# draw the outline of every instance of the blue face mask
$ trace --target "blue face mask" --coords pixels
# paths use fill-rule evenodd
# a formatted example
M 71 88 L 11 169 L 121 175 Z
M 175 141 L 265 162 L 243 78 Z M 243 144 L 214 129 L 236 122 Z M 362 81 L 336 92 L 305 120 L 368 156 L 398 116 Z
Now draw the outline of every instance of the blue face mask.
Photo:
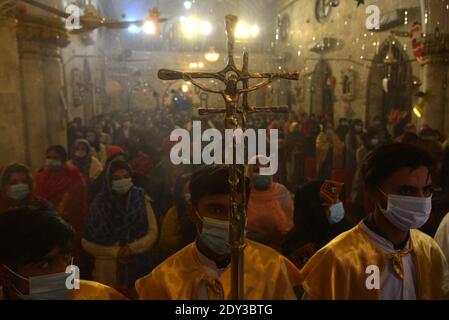
M 21 279 L 29 282 L 29 294 L 25 295 L 15 288 L 16 294 L 23 300 L 65 300 L 71 291 L 68 287 L 66 283 L 69 274 L 65 273 L 65 272 L 27 278 L 24 277 L 16 273 L 10 269 L 8 267 L 4 266 L 7 270 L 15 276 Z
M 205 245 L 214 252 L 219 255 L 223 255 L 230 254 L 231 251 L 228 245 L 229 241 L 229 221 L 223 221 L 215 219 L 204 217 L 203 220 L 202 232 L 201 232 L 200 236 Z
M 255 189 L 258 190 L 266 190 L 269 188 L 271 181 L 271 176 L 267 175 L 253 174 L 252 181 L 252 183 Z
M 329 208 L 330 212 L 330 214 L 328 218 L 328 220 L 330 224 L 334 224 L 338 223 L 344 218 L 345 214 L 345 210 L 342 202 L 337 202 L 339 203 L 334 204 Z
M 25 199 L 30 193 L 30 188 L 28 184 L 14 184 L 16 185 L 11 185 L 8 192 L 7 193 L 8 197 L 17 201 L 20 201 Z
M 132 179 L 130 178 L 124 178 L 126 179 L 114 180 L 112 182 L 112 190 L 121 195 L 123 195 L 127 193 L 130 190 L 133 185 Z

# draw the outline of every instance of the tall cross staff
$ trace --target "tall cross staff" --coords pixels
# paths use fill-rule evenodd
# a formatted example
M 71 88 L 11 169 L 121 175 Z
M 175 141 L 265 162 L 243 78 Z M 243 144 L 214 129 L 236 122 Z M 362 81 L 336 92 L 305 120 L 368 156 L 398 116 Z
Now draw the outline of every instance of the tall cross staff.
M 204 91 L 222 95 L 225 102 L 225 108 L 205 108 L 199 109 L 200 115 L 215 113 L 225 114 L 225 129 L 236 129 L 239 125 L 239 114 L 242 119 L 242 128 L 245 129 L 248 114 L 256 112 L 288 112 L 287 106 L 270 107 L 250 107 L 248 101 L 248 93 L 258 90 L 279 79 L 299 80 L 299 73 L 251 73 L 248 68 L 249 62 L 248 54 L 245 50 L 243 57 L 243 67 L 241 71 L 236 67 L 234 59 L 235 33 L 238 17 L 233 15 L 227 15 L 225 19 L 228 44 L 228 62 L 226 67 L 217 73 L 197 72 L 181 72 L 163 69 L 159 70 L 158 77 L 162 80 L 181 80 L 187 81 Z M 244 172 L 238 172 L 235 158 L 236 140 L 233 139 L 233 154 L 234 160 L 230 168 L 229 182 L 230 190 L 230 225 L 229 244 L 231 251 L 231 299 L 236 300 L 244 300 L 243 291 L 244 287 L 243 276 L 243 253 L 245 246 L 246 203 L 245 180 Z M 195 79 L 216 79 L 225 84 L 224 90 L 214 90 L 200 83 Z M 238 187 L 239 181 L 242 181 L 243 197 L 241 202 L 236 201 L 239 193 Z M 266 79 L 253 86 L 249 86 L 249 79 Z M 241 108 L 239 104 L 240 96 L 243 96 Z M 242 87 L 238 88 L 241 81 Z

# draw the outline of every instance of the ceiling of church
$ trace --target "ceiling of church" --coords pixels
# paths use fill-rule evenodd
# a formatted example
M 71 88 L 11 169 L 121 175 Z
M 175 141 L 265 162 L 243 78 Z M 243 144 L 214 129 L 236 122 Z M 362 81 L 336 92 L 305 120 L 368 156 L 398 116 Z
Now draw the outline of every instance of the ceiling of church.
M 128 19 L 139 19 L 143 18 L 148 14 L 148 10 L 153 7 L 157 7 L 160 11 L 162 16 L 168 18 L 173 18 L 188 14 L 207 14 L 218 17 L 229 13 L 236 14 L 243 17 L 257 17 L 264 16 L 268 13 L 274 13 L 273 6 L 276 0 L 195 0 L 190 10 L 186 10 L 184 6 L 184 0 L 129 0 L 125 1 L 117 0 L 98 0 L 100 6 L 103 12 L 106 16 L 119 18 L 124 13 Z

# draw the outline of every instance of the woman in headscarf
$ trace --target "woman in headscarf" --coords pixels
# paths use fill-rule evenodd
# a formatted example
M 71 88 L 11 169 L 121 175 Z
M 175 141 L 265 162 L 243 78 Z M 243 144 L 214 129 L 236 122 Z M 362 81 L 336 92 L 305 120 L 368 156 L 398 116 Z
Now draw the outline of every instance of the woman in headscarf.
M 137 187 L 133 184 L 131 167 L 124 161 L 116 160 L 111 162 L 107 168 L 103 188 L 93 201 L 90 214 L 88 218 L 82 243 L 84 248 L 95 260 L 95 265 L 92 276 L 95 281 L 120 288 L 132 288 L 136 280 L 151 271 L 153 264 L 151 257 L 151 249 L 157 240 L 158 236 L 157 222 L 149 199 L 143 189 Z
M 343 144 L 335 133 L 333 127 L 332 123 L 327 123 L 324 127 L 323 131 L 318 135 L 316 142 L 316 162 L 318 175 L 318 179 L 322 180 L 331 178 L 333 169 L 342 169 L 343 153 L 344 146 Z
M 337 182 L 329 181 L 313 181 L 297 189 L 294 201 L 294 228 L 289 232 L 283 245 L 283 254 L 288 257 L 300 268 L 304 265 L 307 260 L 317 251 L 325 245 L 332 239 L 341 233 L 350 229 L 351 224 L 347 221 L 343 204 L 340 199 L 345 199 L 341 194 L 342 184 Z
M 88 129 L 86 132 L 86 139 L 89 143 L 91 147 L 92 155 L 93 156 L 97 158 L 101 163 L 104 166 L 106 162 L 106 146 L 100 141 L 99 132 L 93 129 Z
M 177 179 L 174 190 L 174 204 L 165 215 L 162 223 L 160 240 L 159 244 L 160 254 L 160 259 L 164 260 L 185 246 L 194 241 L 197 233 L 196 228 L 192 221 L 187 217 L 187 204 L 190 203 L 190 191 L 189 193 L 190 174 L 186 174 Z
M 350 125 L 350 129 L 345 138 L 345 169 L 349 170 L 352 174 L 356 171 L 357 165 L 356 153 L 358 149 L 362 146 L 363 122 L 363 121 L 359 119 L 355 119 Z
M 268 166 L 260 164 L 261 158 L 263 163 L 270 161 L 267 157 L 257 156 L 257 163 L 248 166 L 247 175 L 251 180 L 251 187 L 248 204 L 247 213 L 247 224 L 246 229 L 248 233 L 248 237 L 254 240 L 270 246 L 279 251 L 285 236 L 293 226 L 293 202 L 290 194 L 286 187 L 279 183 L 273 182 L 273 175 L 262 175 L 259 168 Z
M 16 163 L 8 166 L 2 172 L 0 183 L 0 214 L 7 211 L 7 210 L 27 205 L 34 200 L 33 191 L 33 181 L 29 168 L 21 164 Z
M 88 141 L 83 139 L 77 139 L 73 145 L 71 155 L 71 161 L 68 163 L 75 165 L 81 172 L 87 184 L 89 185 L 99 176 L 103 169 L 103 166 L 97 158 L 92 156 L 91 147 Z
M 36 197 L 40 199 L 48 201 L 75 230 L 75 247 L 74 249 L 75 261 L 81 267 L 81 252 L 80 247 L 81 233 L 83 229 L 87 213 L 87 208 L 86 193 L 87 193 L 85 181 L 80 170 L 76 167 L 67 163 L 68 158 L 66 150 L 61 145 L 53 145 L 47 149 L 46 156 L 46 166 L 35 176 L 36 192 Z

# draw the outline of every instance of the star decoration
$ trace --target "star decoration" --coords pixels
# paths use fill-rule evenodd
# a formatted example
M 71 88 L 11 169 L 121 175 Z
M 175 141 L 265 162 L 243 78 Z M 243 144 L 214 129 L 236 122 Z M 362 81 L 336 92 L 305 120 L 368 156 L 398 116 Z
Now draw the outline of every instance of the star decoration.
M 355 0 L 357 3 L 357 7 L 359 7 L 361 5 L 365 5 L 365 1 L 363 0 Z

